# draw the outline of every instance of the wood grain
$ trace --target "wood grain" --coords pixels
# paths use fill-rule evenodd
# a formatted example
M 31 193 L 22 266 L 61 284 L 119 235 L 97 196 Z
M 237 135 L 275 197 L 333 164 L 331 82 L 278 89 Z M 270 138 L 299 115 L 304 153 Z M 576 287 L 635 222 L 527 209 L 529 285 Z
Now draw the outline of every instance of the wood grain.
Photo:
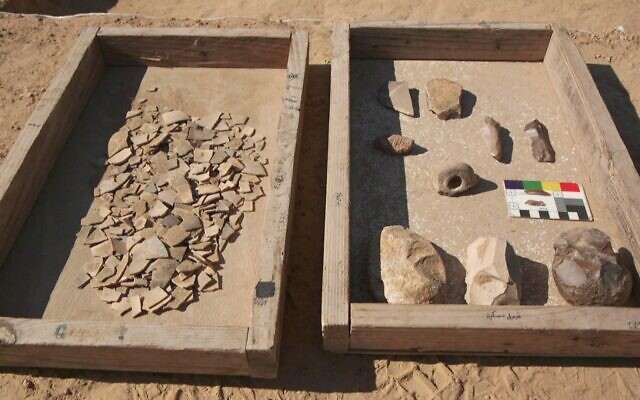
M 349 269 L 347 256 L 342 264 L 338 262 L 349 250 L 349 62 L 349 57 L 418 60 L 543 61 L 581 155 L 588 167 L 592 184 L 603 188 L 603 197 L 612 202 L 611 211 L 615 217 L 611 234 L 617 238 L 626 238 L 621 242 L 638 260 L 640 223 L 640 182 L 627 151 L 580 55 L 564 28 L 542 24 L 437 24 L 392 21 L 377 23 L 356 23 L 342 26 L 351 42 L 343 61 L 337 54 L 345 48 L 344 43 L 334 41 L 329 148 L 322 321 L 325 348 L 335 351 L 391 353 L 508 354 L 564 356 L 609 356 L 636 357 L 640 355 L 640 308 L 545 306 L 516 306 L 488 307 L 464 305 L 401 305 L 352 303 L 346 311 L 340 306 L 348 305 Z M 344 211 L 335 206 L 338 197 L 346 206 Z M 338 185 L 346 189 L 342 198 Z
M 577 48 L 564 28 L 556 25 L 544 62 L 549 78 L 553 85 L 558 99 L 570 125 L 571 132 L 579 146 L 581 157 L 589 164 L 591 180 L 601 188 L 609 202 L 609 206 L 614 216 L 624 242 L 620 245 L 627 247 L 634 257 L 636 270 L 640 271 L 638 267 L 640 260 L 640 180 L 627 149 L 623 142 L 588 70 Z M 640 283 L 636 279 L 635 286 L 636 297 L 640 294 Z
M 65 62 L 38 104 L 4 161 L 0 170 L 0 224 L 3 232 L 0 242 L 0 263 L 4 260 L 30 212 L 65 142 L 103 70 L 104 66 L 96 38 L 97 28 L 87 28 L 80 36 Z
M 295 188 L 295 173 L 301 123 L 300 113 L 304 96 L 305 71 L 308 60 L 308 34 L 301 31 L 226 30 L 106 28 L 89 30 L 82 35 L 69 59 L 45 96 L 3 166 L 0 175 L 0 220 L 8 231 L 0 248 L 5 256 L 26 217 L 82 108 L 104 68 L 103 55 L 108 65 L 272 68 L 287 69 L 287 83 L 282 98 L 280 119 L 273 147 L 276 156 L 270 158 L 271 191 L 267 196 L 262 243 L 258 250 L 256 295 L 252 297 L 252 319 L 249 327 L 210 326 L 171 324 L 142 324 L 64 319 L 32 319 L 0 318 L 0 365 L 107 369 L 191 373 L 252 375 L 256 377 L 274 377 L 277 373 L 279 342 L 281 337 L 286 278 L 285 267 Z
M 245 352 L 247 328 L 189 326 L 175 325 L 132 325 L 115 322 L 101 322 L 0 318 L 0 366 L 16 366 L 124 370 L 161 372 L 209 374 L 248 374 L 248 365 Z
M 329 351 L 338 352 L 347 352 L 349 344 L 349 222 L 350 132 L 350 120 L 349 79 L 350 70 L 349 41 L 349 23 L 339 22 L 334 25 L 332 41 L 333 51 L 331 66 L 331 86 L 328 149 L 324 249 L 322 303 L 322 325 L 324 348 Z
M 552 31 L 549 25 L 525 23 L 491 24 L 482 23 L 460 24 L 436 24 L 412 22 L 401 23 L 391 22 L 352 24 L 351 31 L 351 54 L 353 58 L 371 58 L 421 60 L 517 61 L 543 61 Z
M 607 356 L 636 357 L 640 355 L 640 308 L 533 306 L 501 306 L 497 307 L 462 305 L 401 305 L 352 303 L 351 337 L 350 346 L 355 351 L 410 352 L 446 354 L 450 353 L 481 354 L 573 356 Z
M 277 372 L 286 286 L 286 264 L 294 204 L 296 161 L 300 142 L 301 120 L 301 112 L 308 59 L 308 35 L 306 31 L 294 31 L 291 36 L 291 41 L 287 66 L 287 83 L 284 92 L 275 146 L 274 168 L 270 180 L 271 194 L 267 200 L 265 220 L 265 227 L 258 261 L 258 280 L 254 297 L 252 319 L 247 342 L 247 354 L 249 361 L 251 377 L 274 378 Z
M 167 67 L 216 67 L 259 68 L 286 68 L 290 41 L 290 30 L 184 28 L 101 28 L 98 34 L 100 45 L 107 65 L 143 65 Z

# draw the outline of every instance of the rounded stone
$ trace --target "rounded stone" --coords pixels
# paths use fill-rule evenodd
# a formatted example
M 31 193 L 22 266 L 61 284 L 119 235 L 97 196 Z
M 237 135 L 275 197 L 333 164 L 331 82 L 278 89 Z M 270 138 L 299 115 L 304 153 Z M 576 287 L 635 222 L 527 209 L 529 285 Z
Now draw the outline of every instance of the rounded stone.
M 479 178 L 475 173 L 472 167 L 465 163 L 458 163 L 441 170 L 436 176 L 434 183 L 434 188 L 440 195 L 451 196 L 456 196 L 476 186 L 479 182 Z
M 632 288 L 632 275 L 628 268 L 620 263 L 617 256 L 612 247 L 610 239 L 605 233 L 597 229 L 581 228 L 576 228 L 562 233 L 554 243 L 555 253 L 552 270 L 555 283 L 561 296 L 569 303 L 573 305 L 590 305 L 611 306 L 624 304 L 629 298 Z

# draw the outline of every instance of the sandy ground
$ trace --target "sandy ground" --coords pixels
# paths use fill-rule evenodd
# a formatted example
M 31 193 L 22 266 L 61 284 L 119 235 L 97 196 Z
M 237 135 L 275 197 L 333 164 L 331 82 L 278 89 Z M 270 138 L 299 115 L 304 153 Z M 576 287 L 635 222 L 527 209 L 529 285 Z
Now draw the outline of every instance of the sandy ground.
M 582 359 L 571 360 L 523 358 L 337 356 L 322 351 L 320 323 L 320 310 L 324 207 L 324 186 L 326 178 L 327 125 L 329 97 L 330 22 L 324 20 L 335 18 L 372 19 L 487 20 L 519 20 L 560 21 L 570 28 L 636 165 L 640 166 L 640 120 L 636 110 L 640 105 L 640 8 L 637 0 L 587 1 L 526 0 L 510 1 L 421 1 L 415 0 L 358 2 L 338 0 L 324 2 L 308 1 L 241 0 L 231 1 L 181 0 L 144 2 L 105 0 L 92 2 L 68 1 L 63 8 L 42 0 L 21 1 L 23 11 L 59 14 L 98 11 L 155 15 L 155 19 L 121 16 L 91 17 L 56 20 L 14 16 L 0 16 L 0 161 L 5 156 L 80 31 L 90 25 L 253 27 L 297 27 L 309 30 L 311 40 L 310 65 L 299 179 L 297 189 L 289 287 L 287 298 L 280 376 L 277 380 L 269 381 L 240 378 L 41 369 L 0 369 L 0 398 L 7 399 L 114 399 L 119 398 L 152 399 L 356 399 L 360 398 L 421 399 L 569 399 L 640 398 L 640 363 L 634 360 Z M 256 19 L 188 20 L 182 17 L 211 18 L 222 16 L 244 16 Z M 299 18 L 320 20 L 290 21 Z

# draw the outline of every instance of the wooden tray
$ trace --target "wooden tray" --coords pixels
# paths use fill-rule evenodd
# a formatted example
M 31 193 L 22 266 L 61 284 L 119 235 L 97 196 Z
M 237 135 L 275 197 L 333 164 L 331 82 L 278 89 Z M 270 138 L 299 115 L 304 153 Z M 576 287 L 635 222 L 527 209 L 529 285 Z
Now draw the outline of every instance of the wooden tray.
M 561 231 L 580 226 L 598 227 L 609 233 L 616 247 L 627 249 L 637 261 L 640 254 L 640 178 L 574 42 L 563 27 L 540 24 L 441 24 L 392 22 L 351 24 L 339 22 L 334 26 L 326 204 L 322 322 L 325 349 L 336 352 L 504 354 L 573 356 L 640 356 L 640 307 L 576 307 L 567 305 L 558 294 L 548 269 L 553 255 L 552 242 Z M 493 235 L 508 238 L 530 273 L 537 271 L 541 276 L 528 276 L 540 287 L 531 286 L 525 305 L 496 307 L 464 305 L 463 294 L 452 287 L 449 305 L 394 305 L 372 302 L 366 287 L 367 246 L 384 225 L 407 225 L 441 247 L 456 269 L 451 277 L 464 287 L 464 268 L 461 263 L 467 245 L 479 235 Z M 595 218 L 594 222 L 552 221 L 508 218 L 501 181 L 508 179 L 576 180 L 583 184 Z M 376 90 L 387 80 L 406 80 L 411 87 L 424 88 L 428 79 L 441 77 L 457 80 L 470 92 L 463 94 L 463 119 L 441 122 L 427 110 L 424 94 L 419 93 L 420 119 L 400 116 L 377 105 Z M 484 180 L 475 194 L 452 199 L 440 197 L 431 190 L 432 173 L 451 161 L 468 161 Z M 508 164 L 500 164 L 487 155 L 479 134 L 485 114 L 494 115 L 510 132 L 512 155 Z M 425 154 L 386 161 L 370 147 L 374 136 L 401 132 L 426 148 Z M 555 164 L 537 164 L 531 157 L 530 141 L 523 132 L 524 124 L 537 117 L 547 124 L 558 156 Z
M 250 375 L 256 377 L 275 377 L 277 373 L 286 277 L 286 257 L 291 219 L 301 111 L 308 54 L 308 37 L 306 31 L 155 28 L 89 28 L 81 35 L 63 67 L 43 97 L 0 169 L 0 262 L 0 365 L 130 370 L 189 373 Z M 98 160 L 106 154 L 107 139 L 124 123 L 124 116 L 133 101 L 145 97 L 158 105 L 182 109 L 193 115 L 205 115 L 217 109 L 251 116 L 251 123 L 267 138 L 268 172 L 265 197 L 247 219 L 237 242 L 227 248 L 223 289 L 201 299 L 186 310 L 146 316 L 138 319 L 119 317 L 97 301 L 93 292 L 76 289 L 68 283 L 79 261 L 75 235 L 93 197 L 92 191 L 105 169 Z

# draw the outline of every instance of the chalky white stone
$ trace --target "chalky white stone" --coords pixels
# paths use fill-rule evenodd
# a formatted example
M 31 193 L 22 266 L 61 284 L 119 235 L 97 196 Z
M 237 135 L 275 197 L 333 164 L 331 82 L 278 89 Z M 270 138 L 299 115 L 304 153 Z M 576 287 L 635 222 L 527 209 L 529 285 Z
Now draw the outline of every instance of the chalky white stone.
M 479 237 L 467 247 L 467 256 L 465 265 L 467 289 L 465 299 L 468 304 L 481 305 L 519 305 L 521 300 L 521 270 L 512 247 L 506 240 L 495 237 Z

